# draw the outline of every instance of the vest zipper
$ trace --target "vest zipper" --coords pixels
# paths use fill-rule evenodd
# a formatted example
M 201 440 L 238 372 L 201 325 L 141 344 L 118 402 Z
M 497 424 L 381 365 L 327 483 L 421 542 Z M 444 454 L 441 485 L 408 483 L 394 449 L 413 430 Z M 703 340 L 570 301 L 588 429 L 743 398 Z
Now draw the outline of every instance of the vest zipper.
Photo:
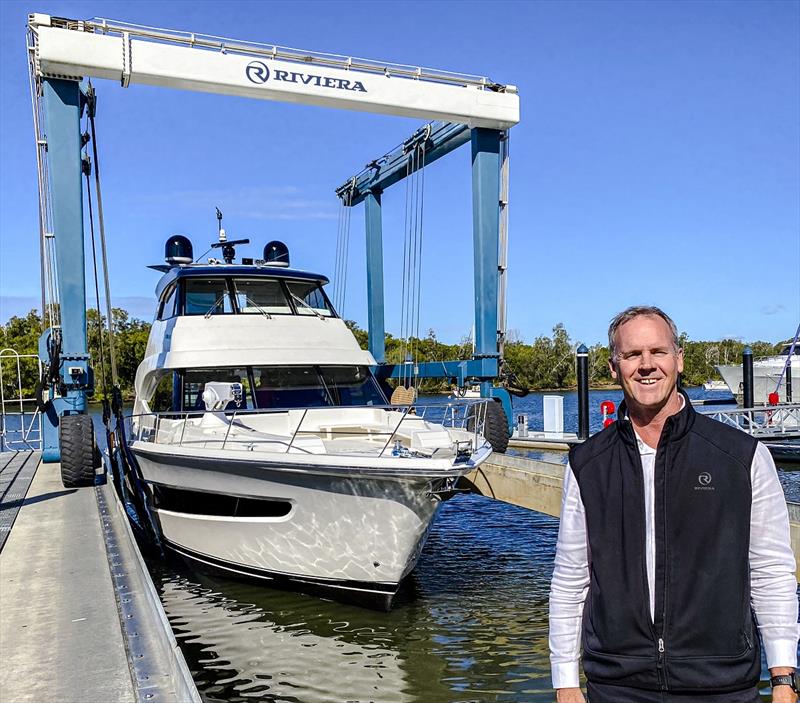
M 668 595 L 667 576 L 667 569 L 664 565 L 662 613 L 661 630 L 658 645 L 659 653 L 658 658 L 659 676 L 661 679 L 662 690 L 668 690 L 667 672 L 665 668 L 666 650 L 664 639 L 667 617 L 667 599 Z M 665 443 L 664 450 L 663 480 L 662 484 L 663 488 L 663 510 L 662 539 L 663 561 L 666 565 L 667 555 L 667 518 L 668 514 L 667 505 L 667 476 L 669 461 L 668 443 Z M 672 428 L 665 427 L 664 430 L 667 431 Z

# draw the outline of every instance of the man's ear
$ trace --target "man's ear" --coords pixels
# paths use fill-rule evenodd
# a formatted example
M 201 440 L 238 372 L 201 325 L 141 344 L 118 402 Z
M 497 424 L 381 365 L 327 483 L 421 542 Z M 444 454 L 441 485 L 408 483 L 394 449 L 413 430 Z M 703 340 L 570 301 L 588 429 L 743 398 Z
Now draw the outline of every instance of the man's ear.
M 613 362 L 613 359 L 609 359 L 608 363 L 612 378 L 612 379 L 617 380 L 617 372 Z
M 679 348 L 677 354 L 677 367 L 678 373 L 682 373 L 684 368 L 684 353 L 682 348 Z

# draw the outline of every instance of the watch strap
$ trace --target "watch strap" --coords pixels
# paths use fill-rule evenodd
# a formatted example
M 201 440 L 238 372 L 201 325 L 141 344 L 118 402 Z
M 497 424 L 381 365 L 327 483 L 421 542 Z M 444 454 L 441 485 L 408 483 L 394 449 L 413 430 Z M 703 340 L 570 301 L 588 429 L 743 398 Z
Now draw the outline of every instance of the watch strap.
M 795 675 L 791 674 L 784 674 L 780 675 L 772 676 L 770 680 L 770 685 L 773 687 L 777 685 L 786 685 L 791 686 L 793 690 L 797 691 L 797 687 L 795 681 Z

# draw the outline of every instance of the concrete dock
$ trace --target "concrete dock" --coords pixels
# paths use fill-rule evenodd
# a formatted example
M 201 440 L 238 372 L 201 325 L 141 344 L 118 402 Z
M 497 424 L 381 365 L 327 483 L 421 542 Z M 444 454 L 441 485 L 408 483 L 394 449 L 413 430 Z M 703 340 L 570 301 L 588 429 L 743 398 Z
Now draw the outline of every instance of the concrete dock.
M 0 521 L 3 525 L 15 513 L 0 555 L 0 696 L 3 701 L 60 701 L 64 703 L 140 701 L 186 703 L 200 700 L 112 487 L 98 475 L 99 486 L 66 490 L 61 483 L 59 464 L 41 464 L 35 452 L 7 452 L 0 455 L 0 491 Z M 30 473 L 29 487 L 18 483 Z

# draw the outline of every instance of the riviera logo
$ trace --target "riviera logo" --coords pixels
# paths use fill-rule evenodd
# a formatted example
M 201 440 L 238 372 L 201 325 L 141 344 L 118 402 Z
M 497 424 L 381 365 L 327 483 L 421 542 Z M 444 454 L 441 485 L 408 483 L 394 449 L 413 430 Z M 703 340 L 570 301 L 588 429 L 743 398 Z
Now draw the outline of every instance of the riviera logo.
M 258 84 L 264 84 L 272 77 L 272 81 L 285 82 L 344 90 L 363 92 L 368 92 L 362 82 L 324 76 L 284 70 L 275 70 L 271 73 L 267 64 L 261 61 L 251 61 L 245 68 L 246 77 L 252 82 Z
M 248 79 L 254 83 L 266 83 L 270 76 L 270 72 L 269 69 L 265 63 L 260 61 L 252 61 L 247 66 L 245 71 Z
M 698 475 L 698 484 L 700 485 L 694 487 L 694 490 L 707 491 L 711 491 L 716 490 L 711 486 L 712 478 L 711 474 L 707 472 L 703 472 Z

